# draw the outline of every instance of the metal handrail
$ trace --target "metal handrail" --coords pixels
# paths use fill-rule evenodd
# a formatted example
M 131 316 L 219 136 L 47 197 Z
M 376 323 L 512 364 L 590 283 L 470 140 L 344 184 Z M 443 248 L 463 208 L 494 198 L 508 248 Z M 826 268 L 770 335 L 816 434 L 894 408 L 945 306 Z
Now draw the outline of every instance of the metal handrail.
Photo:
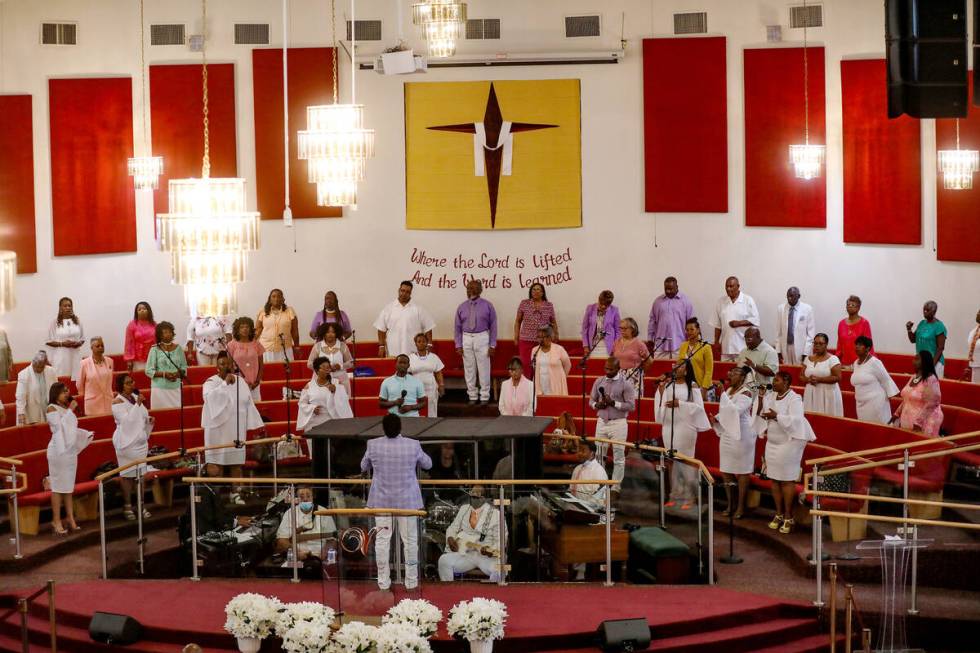
M 888 503 L 907 505 L 936 506 L 936 507 L 969 510 L 980 510 L 980 504 L 974 504 L 917 499 L 911 499 L 874 495 L 868 495 L 818 490 L 814 491 L 806 485 L 800 494 L 814 496 Z
M 613 480 L 568 479 L 455 479 L 420 479 L 419 484 L 423 486 L 466 486 L 477 485 L 486 486 L 490 485 L 499 486 L 538 485 L 545 486 L 592 485 L 614 486 L 620 483 Z M 294 485 L 369 485 L 372 481 L 366 478 L 346 479 L 306 478 L 279 477 L 275 478 L 266 478 L 244 477 L 237 478 L 225 477 L 183 477 L 182 481 L 186 483 L 229 484 L 244 485 L 270 485 L 276 481 L 281 483 L 285 482 Z
M 27 473 L 15 472 L 9 469 L 0 469 L 0 477 L 10 478 L 11 476 L 15 476 L 21 478 L 21 484 L 17 487 L 13 487 L 9 489 L 0 489 L 0 496 L 2 496 L 21 493 L 27 489 L 28 482 L 27 481 Z
M 160 454 L 131 462 L 97 476 L 92 480 L 103 481 L 132 468 L 141 465 L 197 453 L 238 447 L 234 442 L 218 445 L 209 445 L 187 449 L 182 453 L 177 451 Z M 286 435 L 250 440 L 242 440 L 240 443 L 242 447 L 246 447 L 286 440 Z
M 836 468 L 820 470 L 820 474 L 824 476 L 828 476 L 886 466 L 890 466 L 905 463 L 906 457 L 904 456 L 900 458 L 892 458 L 884 460 L 865 463 Z M 977 444 L 964 447 L 958 447 L 912 455 L 907 457 L 909 461 L 915 461 L 948 456 L 959 453 L 980 450 L 980 444 Z M 807 473 L 804 478 L 809 478 L 812 473 Z M 852 457 L 856 454 L 847 454 Z
M 898 451 L 932 445 L 941 445 L 942 443 L 957 442 L 961 440 L 980 437 L 980 431 L 973 431 L 965 433 L 941 438 L 935 438 L 903 443 L 870 449 L 806 460 L 808 465 L 819 464 L 845 459 L 850 456 L 867 456 L 880 453 L 885 453 L 893 451 Z M 954 447 L 954 451 L 960 449 Z
M 21 631 L 21 649 L 23 653 L 30 653 L 29 629 L 27 623 L 29 608 L 29 604 L 42 594 L 48 593 L 48 604 L 50 639 L 50 653 L 57 653 L 56 611 L 55 606 L 55 580 L 48 580 L 44 587 L 37 590 L 28 596 L 19 598 L 15 607 L 0 615 L 0 622 L 6 621 L 13 613 L 20 613 Z
M 895 517 L 880 515 L 874 515 L 859 513 L 853 513 L 834 511 L 830 511 L 819 509 L 811 509 L 809 514 L 817 516 L 838 517 L 868 521 L 872 521 L 888 523 L 909 524 L 928 526 L 948 527 L 969 530 L 980 530 L 980 524 L 974 523 L 952 522 L 941 520 L 922 519 L 907 517 Z
M 0 457 L 0 464 L 15 466 L 23 466 L 23 461 L 18 459 L 10 458 Z
M 335 516 L 377 515 L 426 517 L 427 512 L 423 510 L 388 508 L 381 508 L 341 509 L 326 509 L 316 510 L 314 514 L 320 516 Z

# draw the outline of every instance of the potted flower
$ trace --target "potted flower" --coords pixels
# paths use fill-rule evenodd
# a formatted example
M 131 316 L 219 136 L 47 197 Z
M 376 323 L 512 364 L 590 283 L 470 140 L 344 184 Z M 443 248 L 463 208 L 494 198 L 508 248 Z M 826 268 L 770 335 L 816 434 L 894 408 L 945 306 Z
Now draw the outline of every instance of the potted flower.
M 261 645 L 261 641 L 269 636 L 274 630 L 282 604 L 278 599 L 253 593 L 243 593 L 232 598 L 225 607 L 226 619 L 224 626 L 225 630 L 237 638 L 238 646 L 242 653 L 256 653 Z
M 384 624 L 395 623 L 407 624 L 413 626 L 423 638 L 431 638 L 436 634 L 439 622 L 443 619 L 443 614 L 436 606 L 429 602 L 421 599 L 404 599 L 390 609 L 382 619 Z
M 328 628 L 335 618 L 335 611 L 330 607 L 314 602 L 297 602 L 282 605 L 279 610 L 275 628 L 276 633 L 281 637 L 288 631 L 301 623 L 316 623 Z
M 471 653 L 488 653 L 492 650 L 493 640 L 502 639 L 504 635 L 504 627 L 507 617 L 507 609 L 503 603 L 495 600 L 477 597 L 469 601 L 463 601 L 457 604 L 451 609 L 447 627 L 449 635 L 469 640 Z
M 331 653 L 335 650 L 330 635 L 329 622 L 317 620 L 313 621 L 299 621 L 280 635 L 282 640 L 282 650 L 287 653 Z
M 343 653 L 372 653 L 375 647 L 377 627 L 367 625 L 361 622 L 350 622 L 342 626 L 334 635 L 335 649 Z
M 393 622 L 388 622 L 375 630 L 376 653 L 431 653 L 431 648 L 427 639 L 421 635 L 414 624 Z

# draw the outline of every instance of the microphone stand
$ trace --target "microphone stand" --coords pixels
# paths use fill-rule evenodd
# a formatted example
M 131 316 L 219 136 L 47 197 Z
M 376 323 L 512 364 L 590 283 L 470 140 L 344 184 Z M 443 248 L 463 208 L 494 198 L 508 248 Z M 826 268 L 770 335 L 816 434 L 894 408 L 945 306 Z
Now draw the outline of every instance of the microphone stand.
M 676 401 L 676 371 L 690 361 L 694 355 L 704 347 L 709 345 L 703 340 L 700 345 L 694 350 L 689 352 L 685 358 L 672 367 L 670 371 L 664 376 L 669 376 L 671 380 L 672 390 L 672 403 Z M 674 459 L 676 451 L 674 447 L 674 434 L 675 414 L 676 406 L 671 405 L 671 413 L 670 419 L 671 429 L 671 434 L 670 443 L 667 456 Z
M 661 339 L 658 345 L 655 340 L 653 350 L 647 349 L 647 354 L 640 362 L 637 367 L 632 370 L 624 377 L 626 381 L 631 382 L 637 373 L 640 375 L 636 400 L 636 434 L 637 440 L 642 440 L 640 432 L 641 410 L 641 399 L 643 386 L 644 366 L 648 360 L 652 358 L 659 347 L 666 342 L 666 339 Z
M 537 392 L 536 367 L 536 360 L 537 352 L 541 346 L 539 346 L 532 349 L 530 361 L 531 365 L 532 395 L 532 416 L 536 415 Z
M 158 348 L 177 371 L 179 386 L 179 412 L 180 432 L 179 436 L 180 444 L 180 457 L 186 456 L 184 413 L 184 402 L 183 393 L 184 377 L 180 369 L 175 363 L 168 352 L 158 345 L 162 344 L 157 342 Z
M 583 437 L 587 436 L 586 407 L 587 404 L 586 399 L 587 392 L 586 385 L 586 373 L 587 363 L 595 349 L 601 340 L 605 338 L 606 332 L 597 328 L 589 348 L 585 351 L 583 356 L 579 363 L 581 374 L 581 415 L 583 423 Z
M 729 552 L 727 556 L 721 557 L 719 561 L 723 564 L 740 564 L 744 561 L 734 553 L 734 514 L 735 510 L 734 506 L 728 505 L 729 539 Z M 738 486 L 736 482 L 723 483 L 729 490 L 729 496 L 733 498 L 735 489 Z
M 350 373 L 351 385 L 351 395 L 352 415 L 356 418 L 356 377 L 357 361 L 356 338 L 356 330 L 352 330 L 350 337 L 352 341 L 350 349 L 352 356 L 352 368 Z
M 287 414 L 286 439 L 287 443 L 292 440 L 291 425 L 291 413 L 290 409 L 291 389 L 291 364 L 285 343 L 284 335 L 280 332 L 279 337 L 284 357 L 285 365 L 286 393 L 286 410 Z

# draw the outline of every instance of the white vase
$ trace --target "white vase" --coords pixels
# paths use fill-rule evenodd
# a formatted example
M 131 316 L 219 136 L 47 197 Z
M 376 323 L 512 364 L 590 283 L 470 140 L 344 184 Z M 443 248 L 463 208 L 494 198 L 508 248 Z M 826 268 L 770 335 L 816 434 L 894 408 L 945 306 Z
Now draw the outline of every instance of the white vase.
M 240 637 L 236 639 L 240 653 L 258 653 L 261 646 L 261 640 L 258 638 L 244 637 Z
M 493 639 L 486 639 L 484 640 L 469 640 L 471 653 L 491 653 L 493 648 Z

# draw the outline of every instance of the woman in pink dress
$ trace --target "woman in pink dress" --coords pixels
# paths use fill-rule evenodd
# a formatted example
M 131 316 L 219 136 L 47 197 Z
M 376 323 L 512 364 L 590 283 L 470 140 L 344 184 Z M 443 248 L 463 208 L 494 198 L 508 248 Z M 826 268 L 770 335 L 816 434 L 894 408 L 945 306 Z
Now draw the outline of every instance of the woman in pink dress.
M 264 368 L 263 354 L 266 352 L 263 346 L 256 338 L 256 328 L 253 320 L 248 317 L 240 317 L 234 321 L 232 329 L 233 339 L 227 345 L 227 351 L 238 368 L 249 388 L 254 402 L 260 401 L 261 397 L 259 388 Z
M 943 413 L 941 407 L 941 392 L 939 380 L 935 372 L 935 366 L 932 355 L 929 351 L 922 350 L 914 357 L 915 374 L 901 391 L 902 401 L 894 414 L 892 422 L 898 421 L 901 428 L 919 432 L 931 437 L 938 437 L 943 420 Z
M 518 307 L 514 328 L 514 340 L 526 374 L 531 372 L 531 352 L 539 345 L 539 330 L 544 327 L 551 327 L 553 335 L 553 339 L 558 340 L 558 328 L 554 306 L 547 299 L 545 287 L 540 283 L 535 282 L 531 285 L 528 292 L 528 299 L 521 301 Z
M 150 349 L 156 344 L 156 323 L 153 316 L 153 312 L 148 302 L 140 301 L 135 305 L 133 320 L 127 325 L 125 333 L 124 356 L 129 371 L 144 369 Z
M 849 368 L 857 358 L 857 354 L 855 350 L 855 341 L 859 336 L 872 337 L 870 322 L 860 315 L 861 299 L 855 295 L 851 295 L 846 302 L 847 317 L 841 320 L 838 325 L 837 356 L 842 366 Z
M 639 330 L 637 322 L 631 316 L 620 321 L 619 325 L 620 337 L 616 339 L 613 347 L 612 356 L 618 360 L 624 376 L 628 376 L 636 389 L 638 397 L 642 396 L 642 377 L 641 370 L 635 369 L 642 365 L 644 373 L 653 365 L 653 357 L 649 355 L 648 345 L 638 337 Z
M 571 369 L 571 361 L 565 349 L 553 341 L 554 335 L 551 327 L 546 326 L 538 330 L 539 345 L 532 352 L 534 363 L 534 390 L 538 396 L 545 395 L 568 395 L 567 376 Z
M 79 393 L 83 395 L 85 416 L 89 416 L 110 414 L 112 410 L 113 394 L 113 360 L 104 355 L 105 347 L 102 337 L 93 337 L 90 342 L 92 356 L 82 359 L 77 387 Z

